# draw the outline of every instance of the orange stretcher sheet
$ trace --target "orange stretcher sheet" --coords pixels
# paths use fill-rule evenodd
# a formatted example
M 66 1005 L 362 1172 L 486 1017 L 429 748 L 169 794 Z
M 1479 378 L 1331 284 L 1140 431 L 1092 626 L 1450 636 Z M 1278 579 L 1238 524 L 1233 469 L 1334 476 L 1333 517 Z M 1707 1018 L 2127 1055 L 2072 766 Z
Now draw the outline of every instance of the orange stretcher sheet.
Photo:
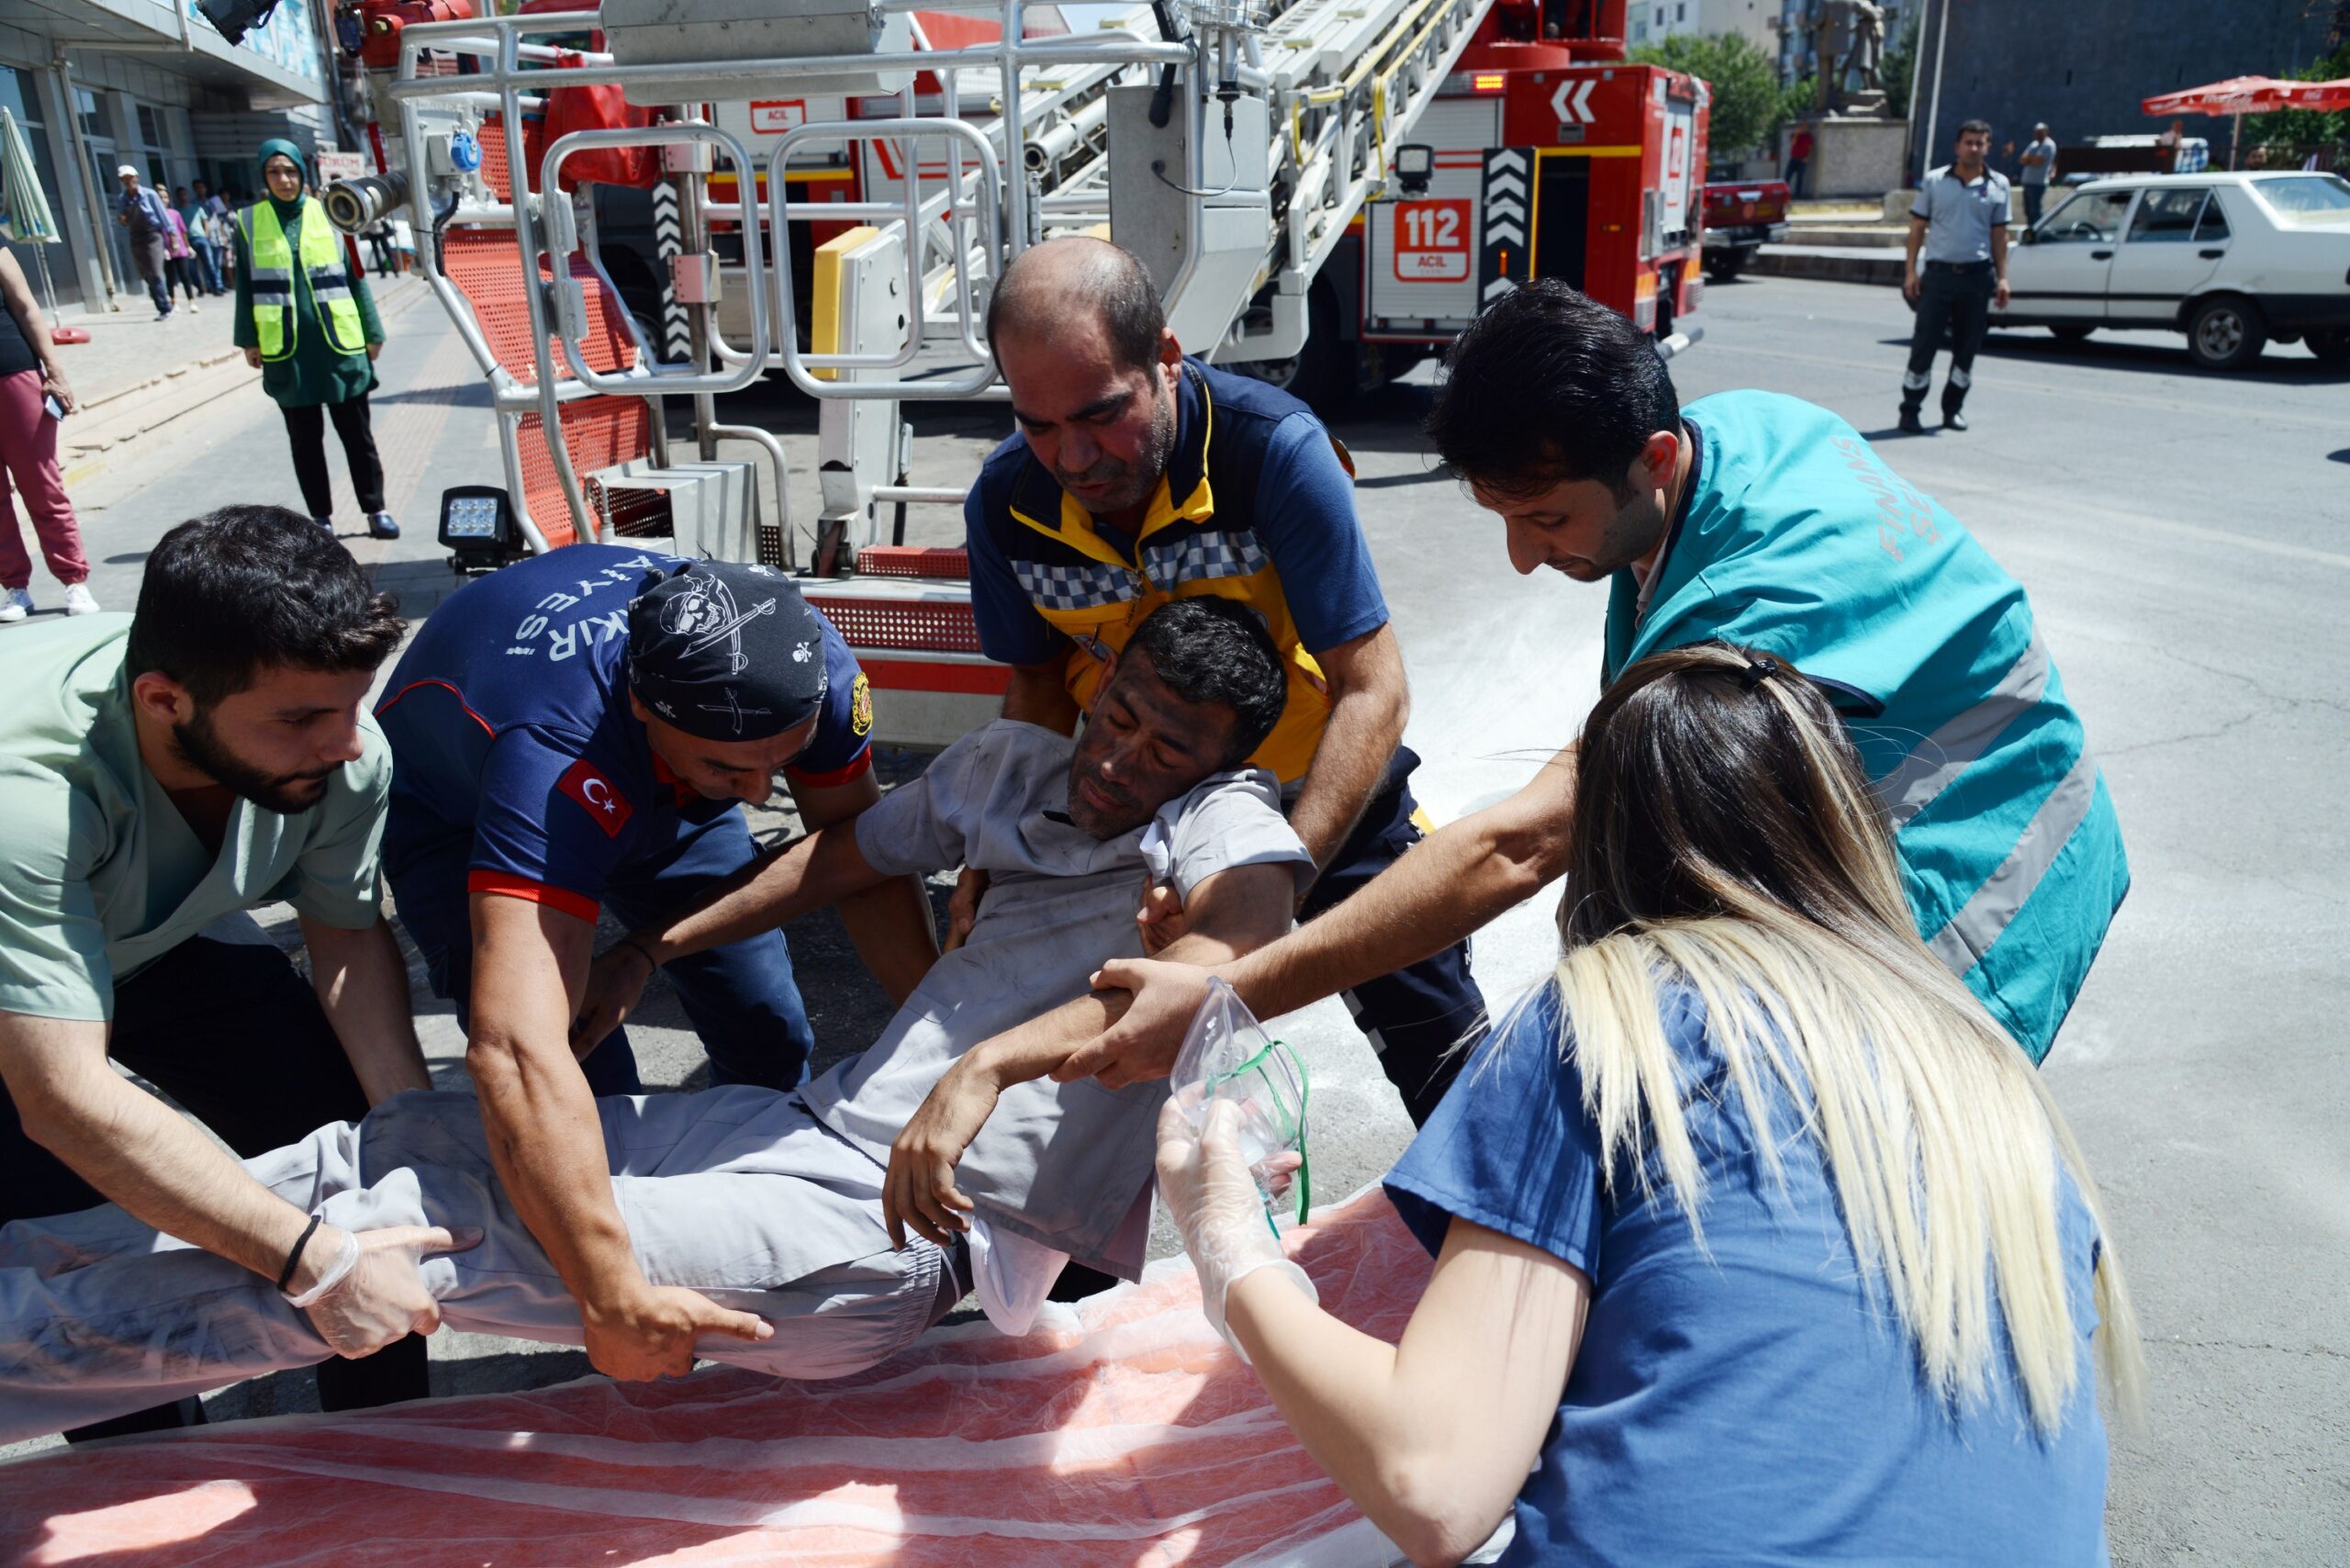
M 517 1395 L 438 1399 L 366 1414 L 278 1417 L 62 1451 L 0 1468 L 0 1559 L 11 1563 L 240 1568 L 291 1563 L 424 1568 L 443 1564 L 800 1564 L 968 1568 L 1045 1563 L 1150 1568 L 1181 1563 L 1353 1567 L 1393 1561 L 1393 1551 L 1297 1444 L 1251 1372 L 1225 1349 L 1199 1313 L 1197 1279 L 1181 1258 L 1155 1266 L 1143 1283 L 1087 1301 L 1018 1340 L 975 1324 L 936 1331 L 883 1367 L 837 1383 L 788 1383 L 722 1368 L 660 1383 L 614 1384 L 598 1378 Z M 1288 1240 L 1333 1312 L 1371 1333 L 1397 1339 L 1431 1266 L 1376 1188 L 1317 1215 Z

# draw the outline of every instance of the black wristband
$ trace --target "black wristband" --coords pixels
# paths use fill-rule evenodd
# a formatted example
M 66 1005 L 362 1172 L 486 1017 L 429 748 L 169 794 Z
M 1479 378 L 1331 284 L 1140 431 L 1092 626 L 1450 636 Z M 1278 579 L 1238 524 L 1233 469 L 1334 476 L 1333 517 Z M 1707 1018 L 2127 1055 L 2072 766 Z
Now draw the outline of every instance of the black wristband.
M 657 972 L 661 966 L 647 949 L 632 936 L 624 936 L 618 946 L 625 946 L 636 951 L 647 963 L 649 970 Z
M 295 1271 L 307 1245 L 322 1222 L 322 1215 L 313 1215 L 291 1249 L 274 1286 L 283 1294 Z

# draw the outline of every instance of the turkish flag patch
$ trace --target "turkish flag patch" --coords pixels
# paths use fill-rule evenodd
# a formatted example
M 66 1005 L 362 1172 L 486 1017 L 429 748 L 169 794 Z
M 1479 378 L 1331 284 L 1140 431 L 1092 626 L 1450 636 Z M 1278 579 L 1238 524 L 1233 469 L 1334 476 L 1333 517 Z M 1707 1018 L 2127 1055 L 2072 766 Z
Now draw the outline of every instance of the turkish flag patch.
M 577 760 L 559 778 L 557 788 L 583 807 L 609 837 L 617 837 L 632 815 L 632 806 L 609 779 L 584 758 Z

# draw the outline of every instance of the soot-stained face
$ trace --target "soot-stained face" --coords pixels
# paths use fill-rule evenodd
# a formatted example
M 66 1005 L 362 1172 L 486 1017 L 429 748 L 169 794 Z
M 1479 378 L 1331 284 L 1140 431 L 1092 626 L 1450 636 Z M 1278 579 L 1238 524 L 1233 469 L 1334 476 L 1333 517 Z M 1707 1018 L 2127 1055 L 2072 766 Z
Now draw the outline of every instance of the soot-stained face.
M 1107 840 L 1143 826 L 1162 805 L 1183 795 L 1221 767 L 1236 720 L 1231 709 L 1222 704 L 1188 702 L 1158 678 L 1147 653 L 1129 647 L 1100 691 L 1071 759 L 1068 812 L 1076 825 L 1094 838 Z

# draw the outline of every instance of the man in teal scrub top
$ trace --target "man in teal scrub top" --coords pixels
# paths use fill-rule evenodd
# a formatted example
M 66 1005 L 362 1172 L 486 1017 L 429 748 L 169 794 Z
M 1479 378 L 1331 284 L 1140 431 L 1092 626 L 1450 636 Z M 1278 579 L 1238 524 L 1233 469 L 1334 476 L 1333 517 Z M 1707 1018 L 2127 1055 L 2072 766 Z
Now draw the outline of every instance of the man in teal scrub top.
M 1446 462 L 1505 523 L 1511 561 L 1523 573 L 1548 566 L 1580 582 L 1611 581 L 1603 680 L 1659 649 L 1718 639 L 1789 660 L 1832 696 L 1889 814 L 1919 932 L 2035 1060 L 2046 1056 L 2130 881 L 2116 812 L 2020 589 L 1950 513 L 1891 471 L 1845 421 L 1799 399 L 1757 392 L 1725 393 L 1683 408 L 1648 339 L 1622 317 L 1566 286 L 1543 281 L 1509 297 L 1461 336 L 1428 429 Z M 1574 760 L 1561 753 L 1517 796 L 1439 830 L 1347 903 L 1222 970 L 1260 1018 L 1274 1016 L 1460 938 L 1564 872 Z M 1203 970 L 1122 960 L 1104 969 L 1102 983 L 1138 991 L 1125 1019 L 1063 1068 L 1114 1085 L 1167 1070 L 1205 983 Z
M 218 1145 L 255 1157 L 408 1090 L 431 1087 L 411 1016 L 407 971 L 382 910 L 378 860 L 392 757 L 363 705 L 375 670 L 397 644 L 404 624 L 347 551 L 297 513 L 237 505 L 172 529 L 147 559 L 135 616 L 103 614 L 8 631 L 0 648 L 0 1222 L 80 1211 L 111 1200 L 156 1230 L 241 1264 L 285 1293 L 343 1358 L 319 1370 L 321 1407 L 334 1411 L 425 1395 L 426 1350 L 409 1327 L 433 1312 L 417 1272 L 416 1248 L 443 1232 L 344 1232 L 263 1187 Z M 295 909 L 309 962 L 304 979 L 245 912 L 281 900 Z M 185 1425 L 201 1412 L 165 1406 L 68 1438 Z M 220 1141 L 114 1069 L 118 1063 L 169 1094 Z

